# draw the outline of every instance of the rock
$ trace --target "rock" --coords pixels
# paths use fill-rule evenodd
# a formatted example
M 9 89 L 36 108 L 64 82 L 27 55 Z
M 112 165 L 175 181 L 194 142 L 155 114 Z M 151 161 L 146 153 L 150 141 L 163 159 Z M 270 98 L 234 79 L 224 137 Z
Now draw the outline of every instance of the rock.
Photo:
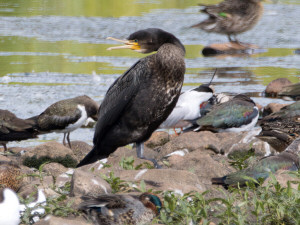
M 191 172 L 183 170 L 167 169 L 145 169 L 141 170 L 123 170 L 115 172 L 115 176 L 119 176 L 123 180 L 134 182 L 139 182 L 144 180 L 147 189 L 151 188 L 155 190 L 159 190 L 163 191 L 168 190 L 172 190 L 181 193 L 187 193 L 191 191 L 202 192 L 206 190 L 206 189 L 195 174 Z
M 229 173 L 233 172 L 233 169 L 229 166 L 227 157 L 223 156 L 218 156 L 223 158 L 223 162 L 218 162 L 210 155 L 205 151 L 199 149 L 192 152 L 183 156 L 176 156 L 176 161 L 174 161 L 173 156 L 169 158 L 170 167 L 173 169 L 184 170 L 190 171 L 196 175 L 202 184 L 206 185 L 207 187 L 211 185 L 211 178 L 216 177 L 221 177 L 226 175 Z
M 271 81 L 267 86 L 265 90 L 265 94 L 268 96 L 276 97 L 277 95 L 283 88 L 284 87 L 289 85 L 293 83 L 292 82 L 286 78 L 278 78 L 278 79 Z
M 213 148 L 217 151 L 219 151 L 220 146 L 219 145 L 219 140 L 214 133 L 207 131 L 203 131 L 201 132 L 190 132 L 184 133 L 177 137 L 172 139 L 171 141 L 167 143 L 159 149 L 159 153 L 158 158 L 162 158 L 171 153 L 175 151 L 180 150 L 186 149 L 190 152 L 200 148 L 204 148 L 202 149 L 213 147 L 209 145 L 213 143 L 214 147 Z
M 159 148 L 159 153 L 157 158 L 160 159 L 175 151 L 187 149 L 190 153 L 196 150 L 205 150 L 211 154 L 222 154 L 226 155 L 233 154 L 237 151 L 241 152 L 248 153 L 248 150 L 253 149 L 256 155 L 260 156 L 264 156 L 268 155 L 274 151 L 270 146 L 257 138 L 254 137 L 259 134 L 262 129 L 258 127 L 250 131 L 241 132 L 237 133 L 230 132 L 218 133 L 213 133 L 208 131 L 194 132 L 188 132 L 174 138 L 163 146 Z
M 290 184 L 293 189 L 298 190 L 298 188 L 299 182 L 298 184 L 294 184 L 293 181 L 300 182 L 300 179 L 295 177 L 292 177 L 288 172 L 290 171 L 284 170 L 278 170 L 274 175 L 279 184 L 283 187 L 287 187 L 287 182 L 290 181 Z M 269 177 L 264 181 L 263 186 L 267 186 L 268 184 L 272 179 L 272 177 Z
M 61 164 L 65 166 L 66 167 L 74 167 L 76 166 L 78 162 L 72 150 L 57 142 L 47 142 L 47 143 L 39 145 L 32 149 L 26 152 L 25 153 L 25 154 L 21 156 L 22 161 L 24 166 L 39 168 L 39 166 L 45 162 L 56 162 Z
M 89 223 L 84 219 L 80 217 L 74 218 L 68 218 L 56 217 L 52 215 L 47 215 L 46 217 L 33 224 L 38 225 L 90 225 L 94 223 Z
M 130 149 L 126 147 L 120 147 L 112 154 L 107 158 L 107 164 L 112 165 L 113 169 L 122 169 L 120 165 L 120 162 L 129 157 L 132 157 L 134 161 L 133 166 L 135 167 L 141 164 L 147 163 L 151 165 L 153 165 L 153 163 L 147 160 L 137 158 L 135 147 L 134 149 Z M 157 152 L 152 150 L 152 149 L 145 147 L 144 151 L 144 155 L 149 158 L 157 158 L 155 157 L 159 154 Z
M 92 150 L 93 146 L 90 145 L 85 142 L 81 141 L 71 141 L 72 152 L 73 152 L 78 162 L 80 161 Z M 67 146 L 68 148 L 68 145 Z
M 288 104 L 273 103 L 269 103 L 268 105 L 264 107 L 263 112 L 263 117 L 275 112 L 279 111 L 279 110 L 285 106 L 290 105 Z
M 145 146 L 146 146 L 153 149 L 154 148 L 158 146 L 161 146 L 168 142 L 170 139 L 170 137 L 168 133 L 163 131 L 156 131 L 158 132 L 154 132 L 151 136 L 150 139 L 145 142 Z
M 111 188 L 109 184 L 103 179 L 98 175 L 92 172 L 88 172 L 81 169 L 76 169 L 72 177 L 71 183 L 71 187 L 70 196 L 76 196 L 89 195 L 96 196 L 102 194 L 106 194 L 111 193 Z
M 49 163 L 47 164 L 43 167 L 43 171 L 52 176 L 56 177 L 63 173 L 64 173 L 69 170 L 67 169 L 69 168 L 67 168 L 62 165 L 58 163 Z

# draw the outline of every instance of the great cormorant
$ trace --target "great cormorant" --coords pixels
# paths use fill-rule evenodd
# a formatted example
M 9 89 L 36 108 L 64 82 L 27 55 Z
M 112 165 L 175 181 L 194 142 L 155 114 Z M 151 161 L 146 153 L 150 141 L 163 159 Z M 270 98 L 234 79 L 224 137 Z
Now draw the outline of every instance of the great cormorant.
M 135 142 L 137 147 L 137 157 L 152 161 L 156 167 L 158 166 L 155 160 L 144 157 L 144 143 L 151 135 L 168 116 L 175 106 L 180 94 L 184 78 L 185 68 L 184 55 L 185 57 L 185 49 L 181 42 L 172 34 L 160 29 L 154 28 L 149 29 L 141 30 L 131 34 L 126 41 L 110 38 L 122 42 L 126 45 L 108 48 L 109 50 L 123 48 L 134 50 L 143 53 L 149 53 L 153 51 L 157 51 L 157 53 L 148 56 L 139 60 L 112 84 L 108 90 L 99 110 L 99 118 L 97 123 L 93 141 L 94 146 L 90 153 L 76 166 L 78 167 L 95 162 L 96 160 L 106 158 L 119 147 Z
M 242 33 L 251 29 L 255 26 L 261 17 L 263 10 L 262 0 L 226 0 L 216 5 L 200 5 L 205 7 L 200 12 L 206 13 L 209 17 L 205 20 L 191 27 L 198 27 L 208 32 L 213 32 L 217 33 L 226 34 L 230 42 L 234 40 L 231 37 L 231 35 L 236 35 Z M 234 41 L 237 41 L 236 37 Z

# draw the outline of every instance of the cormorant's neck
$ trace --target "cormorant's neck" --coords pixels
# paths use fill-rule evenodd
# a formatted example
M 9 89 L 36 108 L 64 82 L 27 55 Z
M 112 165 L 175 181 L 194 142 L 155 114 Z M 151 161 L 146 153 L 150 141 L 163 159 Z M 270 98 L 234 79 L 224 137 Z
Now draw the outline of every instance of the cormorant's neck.
M 166 44 L 167 43 L 172 44 L 176 46 L 182 50 L 183 51 L 183 55 L 185 55 L 186 51 L 184 46 L 179 39 L 172 34 L 169 33 L 169 36 L 165 37 L 165 40 L 162 42 Z

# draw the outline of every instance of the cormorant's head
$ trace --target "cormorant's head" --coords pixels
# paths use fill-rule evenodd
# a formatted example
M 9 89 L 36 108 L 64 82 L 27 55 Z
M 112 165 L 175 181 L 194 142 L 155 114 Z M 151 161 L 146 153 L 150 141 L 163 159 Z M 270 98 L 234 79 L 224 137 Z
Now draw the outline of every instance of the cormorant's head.
M 111 47 L 106 50 L 121 49 L 130 49 L 138 52 L 145 53 L 149 53 L 155 51 L 157 51 L 163 44 L 168 43 L 174 44 L 179 47 L 183 49 L 185 51 L 184 47 L 180 41 L 172 34 L 160 29 L 156 28 L 147 28 L 149 29 L 140 30 L 133 33 L 126 39 L 128 40 L 121 40 L 114 38 L 110 37 L 106 38 L 109 39 L 117 41 L 124 43 L 125 44 L 121 46 Z

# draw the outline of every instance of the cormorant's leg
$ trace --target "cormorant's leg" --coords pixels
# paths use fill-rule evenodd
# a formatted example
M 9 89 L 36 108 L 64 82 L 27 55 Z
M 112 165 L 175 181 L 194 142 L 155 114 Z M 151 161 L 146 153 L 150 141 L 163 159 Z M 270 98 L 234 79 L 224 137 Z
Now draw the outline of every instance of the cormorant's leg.
M 68 144 L 71 150 L 70 136 L 70 132 L 67 133 L 67 138 Z
M 149 160 L 149 161 L 153 162 L 154 166 L 154 167 L 158 169 L 161 168 L 160 164 L 159 166 L 156 160 L 151 158 L 146 158 L 144 155 L 144 144 L 143 142 L 141 143 L 136 143 L 136 147 L 137 157 L 141 159 Z
M 64 133 L 63 141 L 63 145 L 67 144 L 65 142 L 66 133 Z
M 2 144 L 4 148 L 4 154 L 7 150 L 7 147 L 5 143 Z
M 232 39 L 230 34 L 227 35 L 229 42 L 232 42 Z

